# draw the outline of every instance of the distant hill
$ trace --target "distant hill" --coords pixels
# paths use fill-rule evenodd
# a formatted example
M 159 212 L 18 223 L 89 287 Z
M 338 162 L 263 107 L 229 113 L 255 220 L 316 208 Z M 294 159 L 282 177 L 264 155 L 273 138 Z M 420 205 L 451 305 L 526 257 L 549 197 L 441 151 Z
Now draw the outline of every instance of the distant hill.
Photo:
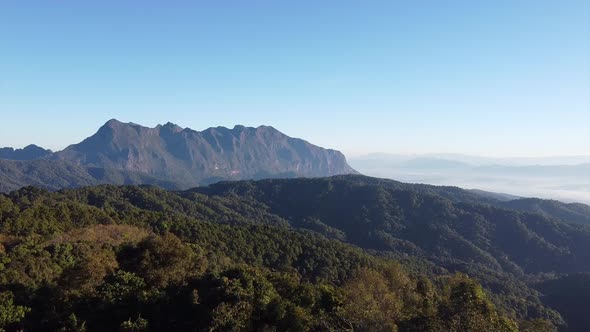
M 347 163 L 343 154 L 338 151 L 318 147 L 300 139 L 292 138 L 269 126 L 252 127 L 236 126 L 232 129 L 222 127 L 210 128 L 200 132 L 169 123 L 150 128 L 131 123 L 123 123 L 113 119 L 109 121 L 94 134 L 81 142 L 55 153 L 32 145 L 20 151 L 9 148 L 1 149 L 0 190 L 7 191 L 30 185 L 53 189 L 91 185 L 100 183 L 123 184 L 164 184 L 165 188 L 187 188 L 223 180 L 306 177 L 317 177 L 356 173 Z M 24 162 L 9 162 L 9 160 L 19 160 Z
M 17 160 L 30 160 L 37 159 L 49 156 L 53 153 L 51 152 L 53 151 L 45 149 L 33 144 L 27 146 L 22 149 L 14 149 L 10 147 L 0 148 L 0 159 Z
M 455 169 L 468 168 L 472 165 L 463 162 L 445 159 L 428 157 L 419 157 L 404 161 L 399 163 L 399 167 L 408 168 L 431 169 Z
M 537 197 L 572 202 L 590 203 L 590 156 L 582 156 L 535 158 L 488 158 L 448 154 L 407 156 L 401 155 L 372 154 L 349 159 L 351 165 L 360 172 L 366 175 L 389 178 L 405 182 L 418 183 L 426 183 L 436 185 L 452 185 L 464 188 L 472 188 L 495 193 L 507 193 L 520 197 Z
M 564 156 L 542 157 L 509 157 L 499 158 L 470 155 L 447 153 L 411 154 L 370 153 L 370 154 L 358 156 L 352 159 L 356 162 L 361 163 L 364 161 L 372 161 L 382 163 L 388 163 L 396 164 L 417 159 L 428 159 L 453 161 L 476 166 L 496 165 L 515 166 L 529 166 L 533 165 L 544 166 L 567 165 L 576 165 L 590 163 L 590 155 Z
M 544 200 L 536 198 L 523 198 L 499 203 L 498 205 L 508 208 L 537 213 L 546 216 L 553 217 L 572 222 L 590 225 L 590 206 L 579 203 L 564 203 L 554 200 Z
M 486 197 L 494 199 L 500 201 L 508 201 L 513 200 L 521 198 L 520 197 L 513 195 L 503 193 L 499 193 L 486 191 L 475 189 L 468 190 L 483 197 Z

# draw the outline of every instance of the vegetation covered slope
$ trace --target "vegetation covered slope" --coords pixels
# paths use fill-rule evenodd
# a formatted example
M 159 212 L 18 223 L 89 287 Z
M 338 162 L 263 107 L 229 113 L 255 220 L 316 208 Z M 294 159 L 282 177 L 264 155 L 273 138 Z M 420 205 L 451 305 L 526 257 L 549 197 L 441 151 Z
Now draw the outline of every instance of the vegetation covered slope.
M 457 188 L 413 185 L 359 176 L 343 176 L 323 179 L 269 180 L 253 182 L 221 183 L 193 190 L 210 195 L 237 198 L 268 207 L 268 211 L 290 221 L 293 226 L 312 230 L 383 254 L 407 261 L 418 269 L 424 269 L 426 261 L 446 271 L 462 271 L 476 278 L 495 294 L 494 301 L 518 317 L 542 317 L 556 319 L 540 303 L 540 296 L 533 288 L 531 282 L 554 275 L 590 271 L 590 227 L 550 216 L 498 207 L 495 200 L 485 201 Z
M 4 160 L 0 159 L 0 192 L 9 192 L 27 186 L 34 186 L 47 189 L 54 190 L 102 184 L 106 183 L 123 185 L 124 184 L 150 184 L 159 186 L 170 189 L 176 189 L 183 188 L 179 184 L 172 182 L 163 180 L 141 173 L 114 169 L 110 169 L 95 167 L 86 167 L 63 161 L 41 159 L 37 160 L 18 161 L 16 160 Z
M 364 331 L 504 331 L 551 329 L 550 321 L 539 320 L 516 320 L 495 307 L 479 284 L 462 273 L 433 277 L 409 272 L 388 258 L 373 256 L 349 244 L 327 238 L 315 232 L 293 229 L 287 220 L 269 211 L 265 205 L 236 197 L 208 195 L 195 192 L 170 192 L 152 187 L 116 186 L 97 186 L 53 193 L 30 187 L 0 197 L 0 328 L 5 330 L 46 331 L 162 331 L 182 330 L 205 331 L 244 331 L 248 330 L 321 331 L 349 330 Z
M 547 272 L 580 272 L 590 270 L 590 228 L 537 214 L 504 209 L 492 205 L 469 201 L 458 193 L 454 194 L 442 187 L 440 192 L 418 191 L 395 182 L 381 181 L 360 176 L 344 176 L 331 178 L 287 180 L 270 180 L 215 184 L 204 188 L 195 188 L 193 192 L 250 200 L 269 207 L 270 212 L 290 221 L 292 225 L 303 228 L 333 229 L 341 239 L 367 249 L 396 252 L 422 256 L 446 264 L 457 264 L 467 262 L 498 270 L 505 270 L 515 274 L 525 274 Z
M 499 205 L 508 208 L 537 213 L 545 216 L 554 217 L 564 220 L 584 224 L 590 225 L 590 206 L 579 203 L 564 203 L 554 200 L 546 200 L 535 198 L 523 198 L 521 199 L 512 200 L 500 203 Z
M 544 295 L 544 301 L 561 312 L 569 325 L 562 327 L 562 331 L 578 331 L 587 330 L 590 325 L 590 317 L 588 308 L 590 301 L 590 273 L 578 273 L 576 274 L 565 275 L 555 279 L 549 280 L 539 283 L 536 287 L 542 291 Z

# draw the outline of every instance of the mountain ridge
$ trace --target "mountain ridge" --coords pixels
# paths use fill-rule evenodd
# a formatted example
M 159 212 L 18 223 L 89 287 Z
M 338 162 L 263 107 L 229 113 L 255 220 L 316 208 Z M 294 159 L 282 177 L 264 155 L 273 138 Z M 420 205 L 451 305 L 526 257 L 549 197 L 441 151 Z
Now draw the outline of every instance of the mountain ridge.
M 290 137 L 270 126 L 248 127 L 236 124 L 232 129 L 219 126 L 199 131 L 182 127 L 170 122 L 150 128 L 134 123 L 124 123 L 112 118 L 99 128 L 97 132 L 78 143 L 69 145 L 61 151 L 49 152 L 25 159 L 26 163 L 11 163 L 5 160 L 0 168 L 0 178 L 10 179 L 3 190 L 13 190 L 26 185 L 39 185 L 53 189 L 103 183 L 124 184 L 119 180 L 110 182 L 108 177 L 98 181 L 89 170 L 94 169 L 118 172 L 119 176 L 137 178 L 136 174 L 143 174 L 151 179 L 148 183 L 152 184 L 158 182 L 175 183 L 184 188 L 212 183 L 222 180 L 234 180 L 285 177 L 318 177 L 342 174 L 356 174 L 357 172 L 349 166 L 344 155 L 336 150 L 319 147 L 302 139 Z M 76 172 L 87 180 L 79 181 L 67 174 L 59 174 L 61 178 L 71 178 L 63 186 L 45 185 L 48 181 L 38 181 L 45 170 L 58 169 L 67 173 L 63 163 L 77 166 Z M 5 148 L 6 154 L 15 153 L 13 148 Z M 15 170 L 28 169 L 29 173 Z M 134 181 L 127 184 L 140 184 Z
M 45 149 L 34 144 L 30 144 L 21 149 L 16 149 L 9 147 L 0 148 L 0 159 L 15 160 L 32 160 L 41 158 L 46 157 L 53 153 L 50 149 Z
M 292 138 L 269 126 L 247 127 L 238 125 L 231 129 L 224 127 L 212 127 L 199 132 L 170 123 L 152 128 L 111 119 L 93 135 L 54 154 L 51 159 L 67 160 L 80 165 L 118 169 L 140 172 L 167 180 L 175 180 L 191 185 L 210 183 L 220 179 L 235 179 L 272 177 L 323 176 L 352 173 L 356 173 L 347 163 L 343 154 L 335 150 L 321 148 L 301 139 Z

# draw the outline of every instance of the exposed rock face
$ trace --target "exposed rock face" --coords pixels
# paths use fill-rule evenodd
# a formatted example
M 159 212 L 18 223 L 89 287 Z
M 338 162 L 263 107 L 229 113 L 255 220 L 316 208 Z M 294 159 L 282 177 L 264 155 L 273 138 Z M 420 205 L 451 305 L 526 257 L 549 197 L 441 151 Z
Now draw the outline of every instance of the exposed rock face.
M 317 177 L 356 173 L 347 163 L 343 154 L 338 151 L 320 148 L 303 140 L 289 137 L 269 126 L 261 126 L 256 128 L 236 126 L 232 129 L 222 127 L 210 128 L 200 132 L 183 128 L 171 123 L 150 128 L 131 123 L 123 123 L 116 120 L 110 120 L 98 130 L 96 134 L 53 155 L 52 159 L 68 161 L 82 166 L 115 169 L 144 173 L 154 177 L 171 181 L 177 181 L 187 186 L 210 183 L 220 180 L 253 179 L 280 177 Z

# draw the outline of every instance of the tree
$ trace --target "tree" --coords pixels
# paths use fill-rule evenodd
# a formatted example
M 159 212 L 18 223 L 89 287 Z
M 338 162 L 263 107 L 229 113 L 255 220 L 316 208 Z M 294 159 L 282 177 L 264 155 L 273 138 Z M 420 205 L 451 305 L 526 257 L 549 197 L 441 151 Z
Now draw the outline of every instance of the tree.
M 121 323 L 120 327 L 120 331 L 123 332 L 140 332 L 147 331 L 148 329 L 148 321 L 142 317 L 138 316 L 138 318 L 134 320 L 130 319 Z
M 0 293 L 0 331 L 9 325 L 20 322 L 30 310 L 30 308 L 14 304 L 14 297 L 11 291 L 5 291 Z
M 457 332 L 464 331 L 491 331 L 506 332 L 519 331 L 516 323 L 509 319 L 499 315 L 494 306 L 488 298 L 480 284 L 469 278 L 466 275 L 458 273 L 453 276 L 447 281 L 444 293 L 444 298 L 440 310 L 440 318 L 447 331 Z
M 400 319 L 403 305 L 402 300 L 398 295 L 392 291 L 390 283 L 382 274 L 377 271 L 369 269 L 360 269 L 357 274 L 346 283 L 344 287 L 345 301 L 343 319 L 349 323 L 354 330 L 361 331 L 397 331 L 396 321 Z
M 76 262 L 72 267 L 65 270 L 60 279 L 59 283 L 62 287 L 65 296 L 80 296 L 94 294 L 97 286 L 101 284 L 106 276 L 114 272 L 118 265 L 114 252 L 107 248 L 103 248 L 92 245 L 80 244 L 73 250 L 76 257 Z
M 547 332 L 557 332 L 557 328 L 549 320 L 536 318 L 538 319 L 529 320 L 521 322 L 519 329 L 522 332 L 536 332 L 540 331 Z
M 185 282 L 188 277 L 200 274 L 206 265 L 202 259 L 198 260 L 194 252 L 177 237 L 169 232 L 161 236 L 152 236 L 138 243 L 137 247 L 129 247 L 119 253 L 119 259 L 124 269 L 128 271 L 133 271 L 143 278 L 147 284 L 159 288 L 164 288 L 172 284 L 181 284 Z

